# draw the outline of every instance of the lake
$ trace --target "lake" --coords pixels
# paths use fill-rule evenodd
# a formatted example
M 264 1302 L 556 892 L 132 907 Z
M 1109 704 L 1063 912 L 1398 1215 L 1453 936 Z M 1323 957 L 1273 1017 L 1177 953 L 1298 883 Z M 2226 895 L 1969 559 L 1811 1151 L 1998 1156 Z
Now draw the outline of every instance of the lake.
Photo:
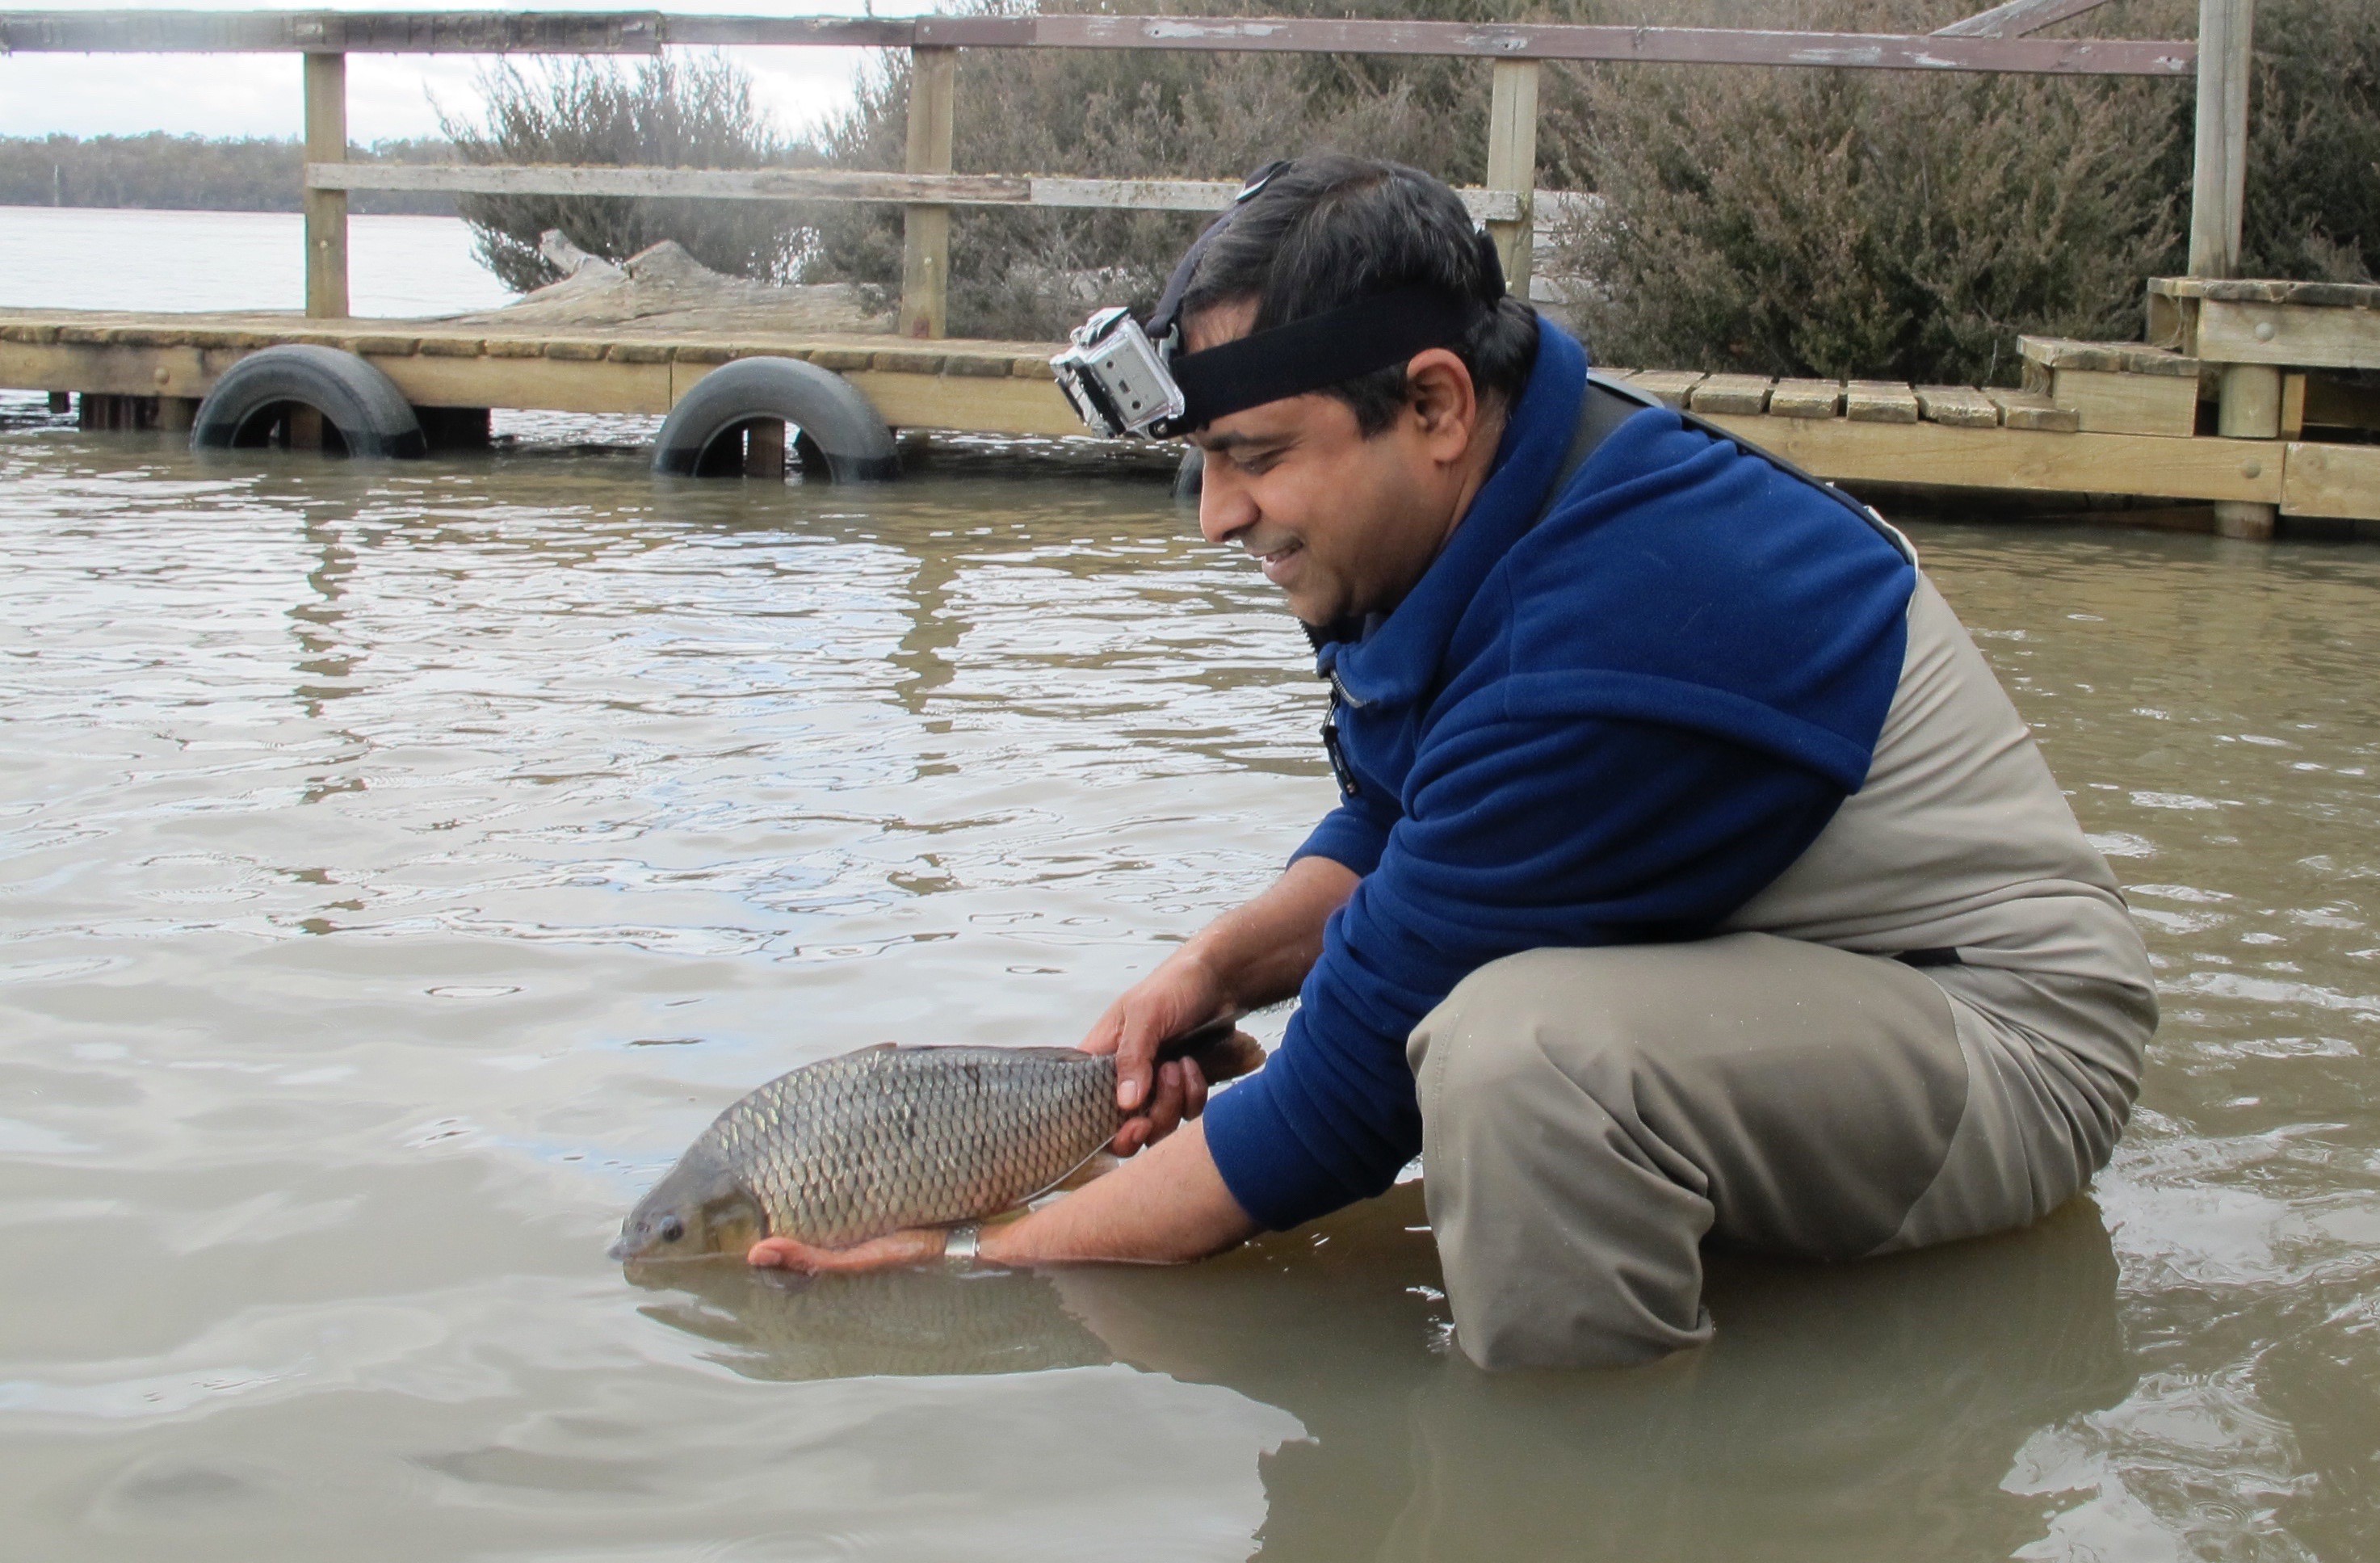
M 0 1502 L 25 1558 L 1267 1558 L 2362 1559 L 2380 1546 L 2380 552 L 1961 519 L 1910 524 L 1928 565 L 2022 706 L 2149 935 L 2167 1013 L 2133 1129 L 2092 1192 L 2029 1232 L 1848 1267 L 1722 1265 L 1712 1348 L 1643 1371 L 1488 1377 L 1455 1351 L 1417 1188 L 1187 1269 L 790 1281 L 726 1266 L 639 1286 L 602 1257 L 625 1207 L 727 1101 L 783 1068 L 880 1041 L 1062 1044 L 1199 922 L 1264 884 L 1332 797 L 1304 641 L 1245 559 L 1204 544 L 1159 480 L 955 455 L 882 488 L 654 480 L 638 451 L 526 437 L 495 453 L 376 469 L 269 451 L 201 461 L 167 436 L 83 433 L 18 397 L 0 416 L 0 1211 L 11 1255 L 0 1316 Z M 288 303 L 205 263 L 176 303 Z
M 179 212 L 0 206 L 0 306 L 101 310 L 303 310 L 303 218 L 296 213 Z M 411 315 L 459 312 L 500 306 L 514 297 L 474 258 L 468 230 L 457 218 L 365 214 L 348 219 L 351 304 L 358 315 Z

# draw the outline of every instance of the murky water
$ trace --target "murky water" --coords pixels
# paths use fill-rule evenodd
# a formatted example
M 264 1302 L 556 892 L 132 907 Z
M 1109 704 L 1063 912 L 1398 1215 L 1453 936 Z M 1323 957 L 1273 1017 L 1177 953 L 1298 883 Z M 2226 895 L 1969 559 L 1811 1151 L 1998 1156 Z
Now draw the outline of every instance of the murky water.
M 1144 1558 L 2369 1558 L 2380 1542 L 2380 953 L 2379 551 L 1935 523 L 1913 530 L 2136 895 L 2169 1013 L 2135 1131 L 2094 1194 L 2030 1233 L 1843 1269 L 1731 1267 L 1715 1284 L 1716 1346 L 1640 1373 L 1488 1379 L 1453 1354 L 1416 1191 L 1189 1270 L 790 1284 L 726 1268 L 672 1288 L 633 1287 L 601 1254 L 624 1206 L 727 1099 L 786 1067 L 880 1040 L 1063 1043 L 1172 940 L 1261 883 L 1329 799 L 1299 637 L 1246 568 L 1197 544 L 1156 482 L 959 471 L 880 490 L 655 483 L 636 457 L 537 452 L 376 470 L 268 455 L 202 464 L 162 443 L 26 424 L 0 436 L 0 1489 L 12 1557 Z

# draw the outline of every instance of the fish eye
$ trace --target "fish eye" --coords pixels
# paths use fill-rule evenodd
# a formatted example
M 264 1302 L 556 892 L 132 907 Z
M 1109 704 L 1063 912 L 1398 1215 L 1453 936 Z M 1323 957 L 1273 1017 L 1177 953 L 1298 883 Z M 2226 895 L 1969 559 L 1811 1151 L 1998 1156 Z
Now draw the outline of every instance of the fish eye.
M 685 1234 L 685 1225 L 678 1216 L 669 1215 L 661 1222 L 658 1229 L 660 1237 L 663 1242 L 674 1243 L 682 1239 Z

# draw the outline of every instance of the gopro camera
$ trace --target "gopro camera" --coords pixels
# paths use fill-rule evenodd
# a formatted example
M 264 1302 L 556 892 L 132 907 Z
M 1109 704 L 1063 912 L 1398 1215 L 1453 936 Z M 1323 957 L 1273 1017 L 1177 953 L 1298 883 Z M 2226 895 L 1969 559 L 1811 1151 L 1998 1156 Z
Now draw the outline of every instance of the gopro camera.
M 1087 425 L 1106 437 L 1160 437 L 1158 427 L 1181 418 L 1187 409 L 1184 395 L 1167 367 L 1166 357 L 1125 307 L 1113 307 L 1100 311 L 1071 334 L 1069 346 L 1050 360 L 1059 385 Z

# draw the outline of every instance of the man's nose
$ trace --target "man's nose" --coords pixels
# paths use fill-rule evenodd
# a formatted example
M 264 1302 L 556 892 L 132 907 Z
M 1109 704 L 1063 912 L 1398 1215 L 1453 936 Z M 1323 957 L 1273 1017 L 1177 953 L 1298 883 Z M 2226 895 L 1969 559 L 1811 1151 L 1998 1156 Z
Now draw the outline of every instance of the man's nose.
M 1229 463 L 1209 458 L 1204 463 L 1198 504 L 1198 523 L 1203 538 L 1213 543 L 1224 543 L 1256 521 L 1258 514 L 1245 482 L 1232 473 Z

